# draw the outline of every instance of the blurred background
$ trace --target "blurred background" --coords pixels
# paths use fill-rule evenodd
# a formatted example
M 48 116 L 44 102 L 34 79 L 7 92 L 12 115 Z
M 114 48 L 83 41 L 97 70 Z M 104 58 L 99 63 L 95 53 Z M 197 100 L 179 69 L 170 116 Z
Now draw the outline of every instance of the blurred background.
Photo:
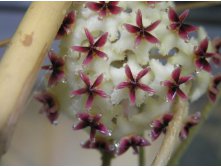
M 87 134 L 72 131 L 72 121 L 64 116 L 61 116 L 58 126 L 52 126 L 44 116 L 38 113 L 39 109 L 37 102 L 30 100 L 27 104 L 24 111 L 19 119 L 8 151 L 1 160 L 1 165 L 100 165 L 99 154 L 95 151 L 81 149 L 79 143 L 87 138 Z M 216 108 L 208 120 L 201 129 L 197 136 L 193 141 L 187 151 L 182 158 L 179 165 L 221 165 L 221 111 L 220 106 Z M 0 41 L 11 37 L 15 31 L 24 14 L 31 2 L 0 2 Z M 204 26 L 208 33 L 210 38 L 221 37 L 221 5 L 217 5 L 212 7 L 207 7 L 191 10 L 190 15 L 186 21 L 192 24 Z M 136 156 L 133 156 L 131 149 L 129 152 L 113 161 L 113 165 L 136 165 Z M 192 107 L 195 109 L 199 109 L 207 98 L 202 98 Z M 39 89 L 41 79 L 38 79 L 34 89 Z M 0 59 L 6 49 L 0 47 Z M 58 43 L 54 43 L 53 47 L 56 51 Z M 146 156 L 148 156 L 150 160 L 154 157 L 151 154 Z M 220 68 L 215 70 L 220 71 Z

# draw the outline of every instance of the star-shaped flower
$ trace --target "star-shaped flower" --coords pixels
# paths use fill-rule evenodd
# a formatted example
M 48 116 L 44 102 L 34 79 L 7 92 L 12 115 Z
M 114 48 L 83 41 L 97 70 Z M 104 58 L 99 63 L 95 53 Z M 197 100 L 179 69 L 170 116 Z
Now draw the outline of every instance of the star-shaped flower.
M 117 154 L 120 155 L 124 153 L 131 147 L 133 148 L 134 152 L 134 154 L 137 154 L 139 152 L 138 147 L 140 147 L 149 146 L 150 144 L 148 140 L 143 137 L 139 136 L 131 135 L 133 136 L 127 136 L 122 138 L 119 143 L 118 147 Z
M 158 20 L 146 27 L 143 26 L 142 15 L 141 11 L 139 9 L 137 12 L 136 18 L 136 22 L 137 26 L 129 24 L 124 24 L 125 27 L 127 31 L 131 33 L 136 34 L 135 45 L 136 46 L 140 44 L 142 39 L 144 39 L 149 42 L 152 43 L 159 43 L 159 41 L 156 37 L 149 33 L 153 30 L 159 25 L 160 21 L 161 20 Z
M 145 68 L 139 72 L 135 79 L 134 77 L 129 66 L 127 64 L 125 67 L 125 73 L 127 77 L 128 81 L 121 82 L 121 83 L 117 85 L 116 89 L 122 89 L 127 87 L 129 89 L 130 101 L 132 105 L 134 105 L 136 100 L 136 89 L 142 89 L 144 91 L 150 93 L 148 94 L 153 94 L 156 92 L 153 89 L 146 85 L 140 82 L 141 78 L 143 78 L 150 70 L 150 68 Z
M 189 117 L 182 129 L 179 135 L 181 140 L 185 140 L 188 136 L 190 129 L 198 124 L 200 120 L 201 115 L 200 112 L 196 112 L 196 113 L 190 116 Z
M 45 113 L 47 117 L 52 124 L 57 124 L 57 121 L 59 114 L 58 110 L 59 106 L 56 100 L 55 101 L 55 97 L 50 93 L 45 91 L 44 92 L 40 92 L 38 93 L 34 96 L 36 100 L 37 100 L 41 103 L 43 104 L 42 109 L 41 107 L 40 113 Z
M 72 48 L 73 50 L 78 52 L 87 53 L 87 55 L 83 62 L 83 65 L 86 65 L 90 63 L 95 55 L 99 57 L 104 59 L 108 59 L 108 56 L 103 52 L 97 49 L 105 45 L 106 41 L 107 41 L 108 33 L 108 32 L 105 33 L 99 37 L 96 41 L 95 43 L 94 38 L 88 30 L 89 29 L 85 28 L 85 33 L 89 43 L 89 45 L 88 47 L 82 46 L 72 46 Z
M 181 72 L 181 67 L 177 67 L 172 73 L 172 75 L 171 80 L 167 80 L 162 82 L 161 84 L 168 87 L 167 97 L 167 101 L 172 101 L 175 97 L 177 95 L 181 97 L 183 99 L 187 99 L 187 97 L 185 93 L 180 89 L 180 85 L 185 83 L 194 78 L 191 76 L 182 76 L 182 77 L 180 76 Z
M 195 64 L 197 68 L 202 69 L 208 72 L 212 71 L 211 70 L 211 67 L 207 59 L 208 58 L 212 58 L 217 55 L 215 54 L 217 53 L 209 53 L 207 52 L 208 46 L 208 39 L 206 38 L 200 42 L 199 46 L 195 48 L 194 52 L 196 57 Z
M 208 92 L 209 99 L 213 102 L 215 102 L 218 94 L 219 93 L 218 86 L 220 85 L 221 81 L 221 75 L 218 75 L 214 77 L 210 86 Z
M 95 137 L 96 131 L 98 131 L 103 134 L 106 135 L 110 136 L 110 132 L 107 128 L 102 122 L 101 124 L 101 119 L 102 115 L 100 114 L 93 115 L 86 112 L 81 112 L 77 114 L 76 113 L 76 117 L 80 119 L 79 123 L 73 126 L 73 129 L 76 130 L 84 129 L 85 128 L 90 127 L 91 131 L 90 129 L 90 140 L 94 142 L 95 141 Z
M 99 13 L 100 16 L 104 17 L 109 13 L 113 14 L 114 15 L 118 14 L 123 10 L 122 8 L 117 6 L 119 2 L 117 1 L 111 1 L 107 2 L 103 1 L 98 1 L 100 2 L 89 2 L 86 4 L 86 8 L 87 7 L 92 10 Z
M 69 12 L 65 17 L 60 27 L 56 36 L 56 39 L 60 39 L 64 36 L 69 34 L 71 32 L 71 28 L 73 27 L 75 20 L 75 14 L 72 10 L 72 12 Z
M 56 55 L 53 51 L 49 51 L 48 56 L 51 62 L 51 65 L 47 65 L 43 66 L 42 67 L 43 70 L 47 70 L 52 71 L 49 78 L 48 83 L 49 86 L 55 85 L 64 78 L 64 66 L 65 62 L 63 58 L 64 57 L 60 57 Z
M 182 39 L 187 40 L 189 38 L 188 35 L 191 32 L 193 32 L 197 30 L 198 28 L 195 26 L 190 25 L 188 24 L 184 24 L 184 22 L 187 17 L 189 13 L 189 10 L 185 10 L 183 13 L 178 16 L 174 9 L 171 6 L 169 9 L 168 16 L 170 21 L 170 25 L 169 26 L 171 30 L 174 30 L 178 32 L 178 34 Z
M 81 72 L 79 72 L 80 77 L 83 82 L 84 82 L 86 86 L 83 88 L 76 90 L 72 91 L 71 94 L 73 95 L 77 95 L 88 94 L 88 97 L 86 103 L 86 108 L 89 109 L 91 108 L 93 101 L 95 96 L 97 95 L 104 98 L 110 97 L 102 90 L 97 88 L 102 82 L 103 80 L 103 74 L 99 75 L 93 83 L 92 85 L 91 82 L 87 75 L 86 75 Z
M 168 113 L 164 115 L 161 119 L 152 121 L 150 125 L 152 128 L 151 133 L 150 131 L 150 136 L 152 140 L 153 141 L 157 139 L 160 135 L 162 133 L 166 133 L 166 130 L 168 126 L 170 121 L 172 120 L 173 116 L 171 113 Z

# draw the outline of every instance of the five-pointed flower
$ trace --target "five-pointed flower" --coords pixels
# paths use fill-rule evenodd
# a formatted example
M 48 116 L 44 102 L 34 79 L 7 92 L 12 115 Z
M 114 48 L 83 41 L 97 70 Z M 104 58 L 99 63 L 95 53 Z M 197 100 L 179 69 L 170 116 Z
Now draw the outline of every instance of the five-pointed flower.
M 71 31 L 72 26 L 74 25 L 75 19 L 75 13 L 72 11 L 73 12 L 69 12 L 65 17 L 60 27 L 56 36 L 56 39 L 60 39 L 64 36 L 69 34 Z
M 90 127 L 90 140 L 94 142 L 95 141 L 95 137 L 96 131 L 98 131 L 103 134 L 108 136 L 110 135 L 110 131 L 107 128 L 102 122 L 101 124 L 101 119 L 102 115 L 100 114 L 93 115 L 86 112 L 81 112 L 77 114 L 76 113 L 76 117 L 80 120 L 78 124 L 74 125 L 73 128 L 74 130 L 78 130 L 83 129 L 87 127 Z
M 171 30 L 174 30 L 178 32 L 178 34 L 182 39 L 187 40 L 189 38 L 188 35 L 191 32 L 193 32 L 197 30 L 198 28 L 196 26 L 188 25 L 190 24 L 185 24 L 183 23 L 188 15 L 189 14 L 189 10 L 186 10 L 178 16 L 174 9 L 170 7 L 169 9 L 168 16 L 170 21 L 170 25 L 169 26 Z
M 166 130 L 168 126 L 170 121 L 172 120 L 173 116 L 171 113 L 168 113 L 164 115 L 161 119 L 152 121 L 150 125 L 152 128 L 151 133 L 150 131 L 150 136 L 152 140 L 153 141 L 157 139 L 160 135 L 162 133 L 166 133 Z
M 89 46 L 85 47 L 87 46 L 72 46 L 72 48 L 73 50 L 78 52 L 87 53 L 87 55 L 83 62 L 83 65 L 86 65 L 90 63 L 95 55 L 96 55 L 101 58 L 106 59 L 108 59 L 108 56 L 103 52 L 97 49 L 98 48 L 104 46 L 107 40 L 108 34 L 108 32 L 105 33 L 99 37 L 96 41 L 95 43 L 94 38 L 91 34 L 87 28 L 85 28 L 85 33 L 89 43 Z
M 218 88 L 218 87 L 221 82 L 221 75 L 218 75 L 214 77 L 210 86 L 208 92 L 209 99 L 213 102 L 215 102 L 219 91 Z
M 57 122 L 57 120 L 59 115 L 58 108 L 58 104 L 54 97 L 51 93 L 44 91 L 46 92 L 40 92 L 38 93 L 34 96 L 36 100 L 37 100 L 43 104 L 43 106 L 40 111 L 40 113 L 45 113 L 47 117 L 52 124 L 56 124 Z
M 138 147 L 140 147 L 149 146 L 150 144 L 148 140 L 143 137 L 139 136 L 131 135 L 133 136 L 127 136 L 122 138 L 119 143 L 118 147 L 117 154 L 120 155 L 124 153 L 131 147 L 133 148 L 134 152 L 134 154 L 137 154 L 139 152 Z
M 89 2 L 86 4 L 86 8 L 87 7 L 92 10 L 99 13 L 99 15 L 103 17 L 107 15 L 109 13 L 113 14 L 114 15 L 118 14 L 123 10 L 122 8 L 117 6 L 118 5 L 118 1 L 111 1 L 107 2 L 103 1 L 98 1 L 100 2 Z
M 99 75 L 96 79 L 92 85 L 91 82 L 87 75 L 86 75 L 81 72 L 79 72 L 80 77 L 83 82 L 85 83 L 86 87 L 76 90 L 72 91 L 71 94 L 73 95 L 77 95 L 88 94 L 88 97 L 86 103 L 86 108 L 89 109 L 91 108 L 94 98 L 95 95 L 97 95 L 104 98 L 110 97 L 102 90 L 97 88 L 102 82 L 103 80 L 103 74 Z
M 196 112 L 196 113 L 190 116 L 189 117 L 182 129 L 179 135 L 179 136 L 181 140 L 185 140 L 188 136 L 190 129 L 198 124 L 200 120 L 201 115 L 200 112 Z
M 187 97 L 185 93 L 180 89 L 180 85 L 185 83 L 194 78 L 191 76 L 182 76 L 182 77 L 180 76 L 181 72 L 181 67 L 177 67 L 172 73 L 172 79 L 170 80 L 163 81 L 161 84 L 168 87 L 167 97 L 167 101 L 171 101 L 176 97 L 174 96 L 178 95 L 183 99 L 187 99 Z
M 47 65 L 43 66 L 42 67 L 43 70 L 47 70 L 52 71 L 49 78 L 48 83 L 49 86 L 55 85 L 56 84 L 64 78 L 64 66 L 65 62 L 63 58 L 64 57 L 60 57 L 56 55 L 53 51 L 49 51 L 48 56 L 51 62 L 51 65 Z
M 139 9 L 137 12 L 136 18 L 136 22 L 137 26 L 129 24 L 124 24 L 124 26 L 128 32 L 135 34 L 136 34 L 135 45 L 136 46 L 140 44 L 142 39 L 144 39 L 149 42 L 152 43 L 159 43 L 159 41 L 156 37 L 151 34 L 150 35 L 150 31 L 154 30 L 159 24 L 160 22 L 160 20 L 158 20 L 149 25 L 150 26 L 145 27 L 143 26 L 142 15 L 141 11 Z
M 211 70 L 211 67 L 207 59 L 208 58 L 212 58 L 217 55 L 215 54 L 217 53 L 209 53 L 207 52 L 208 46 L 208 39 L 206 38 L 200 42 L 199 46 L 195 48 L 194 52 L 196 57 L 195 64 L 197 68 L 202 69 L 208 72 L 212 71 Z
M 116 89 L 122 89 L 127 87 L 129 89 L 130 101 L 132 105 L 134 105 L 136 100 L 136 89 L 138 88 L 143 90 L 144 91 L 150 93 L 148 94 L 153 94 L 156 92 L 153 89 L 146 85 L 142 83 L 140 83 L 141 78 L 145 76 L 150 70 L 150 68 L 145 68 L 139 72 L 135 79 L 134 77 L 129 66 L 127 64 L 125 67 L 125 73 L 127 77 L 128 81 L 121 82 L 121 83 L 117 85 Z

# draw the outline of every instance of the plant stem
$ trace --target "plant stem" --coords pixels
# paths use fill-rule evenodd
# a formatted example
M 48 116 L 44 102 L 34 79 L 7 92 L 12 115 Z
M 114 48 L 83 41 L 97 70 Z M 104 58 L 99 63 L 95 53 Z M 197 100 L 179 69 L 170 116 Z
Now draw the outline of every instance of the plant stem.
M 152 165 L 157 166 L 163 166 L 167 165 L 168 161 L 169 161 L 172 154 L 174 150 L 177 139 L 179 139 L 179 134 L 182 127 L 184 118 L 187 116 L 188 112 L 188 101 L 186 100 L 181 100 L 180 98 L 176 98 L 172 107 L 174 114 L 172 121 L 170 122 L 162 144 L 158 153 L 152 164 Z
M 199 124 L 191 130 L 190 131 L 190 132 L 187 139 L 184 142 L 180 144 L 174 153 L 174 154 L 173 158 L 169 161 L 169 165 L 177 165 L 182 155 L 184 154 L 188 147 L 191 143 L 196 135 L 199 131 L 202 126 L 208 118 L 211 113 L 218 105 L 221 98 L 221 93 L 220 91 L 218 98 L 217 97 L 217 102 L 214 104 L 209 101 L 207 102 L 209 103 L 205 104 L 204 109 L 201 113 L 201 120 Z
M 0 41 L 0 47 L 4 47 L 9 44 L 9 43 L 11 39 L 12 38 L 6 38 L 8 39 L 4 39 Z
M 138 155 L 139 162 L 139 166 L 145 166 L 145 151 L 144 147 L 140 147 L 139 152 L 139 157 Z
M 21 112 L 31 91 L 37 77 L 38 73 L 47 51 L 49 50 L 50 46 L 56 35 L 66 13 L 68 9 L 72 2 L 64 1 L 66 2 L 32 2 L 29 8 L 12 38 L 10 44 L 5 52 L 3 57 L 0 63 L 0 81 L 4 81 L 0 85 L 0 103 L 1 107 L 0 118 L 0 157 L 6 152 L 9 141 L 20 112 Z
M 112 153 L 108 153 L 104 151 L 101 151 L 101 156 L 102 166 L 110 166 L 111 165 L 111 161 L 113 157 L 111 154 Z

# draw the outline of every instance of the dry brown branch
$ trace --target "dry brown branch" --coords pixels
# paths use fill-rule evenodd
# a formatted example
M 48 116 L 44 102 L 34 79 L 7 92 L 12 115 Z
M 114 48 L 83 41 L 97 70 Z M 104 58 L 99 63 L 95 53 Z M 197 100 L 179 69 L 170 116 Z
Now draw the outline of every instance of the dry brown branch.
M 24 105 L 36 79 L 37 75 L 46 53 L 55 37 L 64 17 L 67 10 L 72 3 L 67 1 L 65 2 L 33 2 L 30 6 L 18 28 L 10 42 L 6 51 L 0 63 L 0 103 L 1 107 L 0 118 L 0 156 L 4 154 L 7 148 L 9 137 L 10 135 L 7 133 L 11 133 L 14 125 L 21 110 Z

